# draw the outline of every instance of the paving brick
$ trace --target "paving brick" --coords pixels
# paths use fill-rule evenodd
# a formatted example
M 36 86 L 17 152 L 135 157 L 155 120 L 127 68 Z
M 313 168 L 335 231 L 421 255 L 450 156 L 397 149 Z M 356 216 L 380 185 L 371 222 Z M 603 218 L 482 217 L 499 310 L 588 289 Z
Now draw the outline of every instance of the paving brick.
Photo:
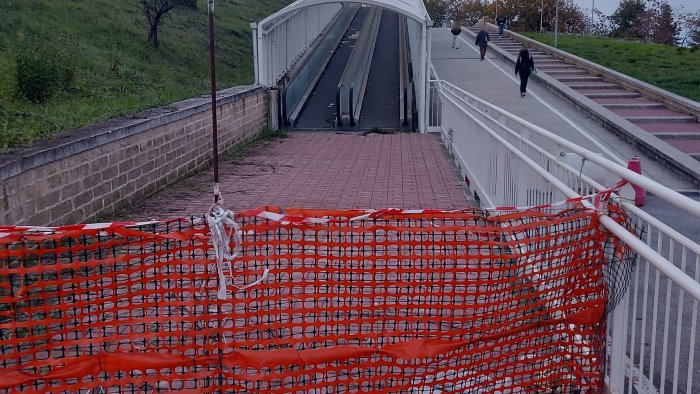
M 387 135 L 371 134 L 293 133 L 288 138 L 273 140 L 255 149 L 244 156 L 224 161 L 220 164 L 220 186 L 226 208 L 239 210 L 269 205 L 283 207 L 328 208 L 348 209 L 357 208 L 425 208 L 449 210 L 468 207 L 469 203 L 458 178 L 453 171 L 437 135 L 408 133 Z M 132 219 L 165 218 L 177 216 L 197 215 L 206 211 L 213 201 L 211 176 L 208 172 L 195 175 L 187 181 L 163 191 L 133 208 L 126 216 Z

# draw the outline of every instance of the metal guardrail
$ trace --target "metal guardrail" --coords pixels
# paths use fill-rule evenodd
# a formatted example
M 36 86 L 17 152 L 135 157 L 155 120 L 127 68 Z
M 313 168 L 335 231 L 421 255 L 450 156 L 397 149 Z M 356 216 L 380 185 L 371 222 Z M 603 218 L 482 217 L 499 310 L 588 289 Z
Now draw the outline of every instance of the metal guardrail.
M 635 250 L 641 258 L 633 274 L 629 292 L 608 319 L 609 354 L 606 378 L 610 393 L 673 392 L 700 392 L 700 370 L 695 368 L 696 357 L 700 357 L 697 335 L 698 307 L 700 300 L 700 246 L 656 218 L 619 197 L 617 202 L 646 234 L 641 240 L 606 216 L 601 215 L 601 223 Z M 604 186 L 584 174 L 555 153 L 564 150 L 576 153 L 583 163 L 592 162 L 609 173 L 643 187 L 672 205 L 696 217 L 700 217 L 700 203 L 680 194 L 503 110 L 444 81 L 431 81 L 430 114 L 431 125 L 441 130 L 444 143 L 453 155 L 462 175 L 467 178 L 471 192 L 476 192 L 484 206 L 528 206 L 553 203 L 571 197 L 590 194 L 602 190 Z M 532 141 L 536 135 L 538 143 Z
M 338 126 L 348 125 L 354 127 L 359 119 L 366 86 L 371 64 L 382 12 L 381 8 L 372 7 L 365 18 L 362 29 L 338 84 L 336 94 L 337 122 Z

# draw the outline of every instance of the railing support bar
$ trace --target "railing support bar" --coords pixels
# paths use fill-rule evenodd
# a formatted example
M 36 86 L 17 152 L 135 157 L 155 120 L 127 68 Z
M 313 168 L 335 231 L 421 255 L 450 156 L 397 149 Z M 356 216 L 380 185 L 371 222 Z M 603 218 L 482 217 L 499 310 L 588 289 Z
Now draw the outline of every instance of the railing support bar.
M 602 215 L 600 223 L 633 249 L 639 253 L 640 257 L 645 259 L 659 271 L 697 300 L 700 300 L 700 284 L 673 264 L 669 264 L 668 260 L 659 254 L 642 241 L 634 234 L 630 232 L 608 216 Z
M 627 337 L 629 298 L 629 288 L 613 312 L 612 317 L 612 329 L 610 363 L 610 377 L 608 382 L 608 386 L 611 394 L 622 394 L 624 389 L 625 366 Z

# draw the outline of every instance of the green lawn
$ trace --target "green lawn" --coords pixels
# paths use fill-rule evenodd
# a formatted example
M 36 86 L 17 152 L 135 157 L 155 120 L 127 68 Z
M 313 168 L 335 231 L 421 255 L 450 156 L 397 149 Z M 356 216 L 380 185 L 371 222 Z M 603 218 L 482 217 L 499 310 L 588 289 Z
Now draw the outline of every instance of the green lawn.
M 602 37 L 589 37 L 560 35 L 558 40 L 560 49 L 610 68 L 661 88 L 696 101 L 700 101 L 700 50 L 680 48 L 662 44 L 649 44 Z M 553 34 L 521 33 L 526 36 L 552 46 L 554 39 Z
M 199 0 L 198 9 L 180 7 L 171 11 L 162 23 L 159 49 L 150 48 L 148 41 L 148 25 L 137 0 L 3 0 L 0 8 L 0 149 L 48 137 L 57 132 L 132 113 L 209 92 L 208 21 L 205 1 Z M 215 10 L 217 49 L 217 83 L 219 88 L 253 83 L 251 21 L 259 20 L 289 4 L 292 0 L 218 0 Z M 51 53 L 58 53 L 68 60 L 74 72 L 73 82 L 42 105 L 22 98 L 18 95 L 16 57 L 21 51 L 36 47 Z

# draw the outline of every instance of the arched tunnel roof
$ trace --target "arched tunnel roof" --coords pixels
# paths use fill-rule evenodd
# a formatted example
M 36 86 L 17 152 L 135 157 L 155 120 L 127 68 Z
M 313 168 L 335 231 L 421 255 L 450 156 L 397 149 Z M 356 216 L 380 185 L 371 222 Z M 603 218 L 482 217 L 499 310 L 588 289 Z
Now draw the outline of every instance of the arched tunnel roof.
M 388 9 L 404 15 L 421 23 L 429 24 L 430 18 L 424 5 L 423 0 L 347 0 L 343 1 L 333 0 L 296 0 L 291 4 L 266 18 L 259 23 L 263 30 L 267 30 L 269 26 L 277 21 L 284 19 L 289 15 L 303 8 L 316 5 L 338 3 L 356 3 L 376 6 Z

